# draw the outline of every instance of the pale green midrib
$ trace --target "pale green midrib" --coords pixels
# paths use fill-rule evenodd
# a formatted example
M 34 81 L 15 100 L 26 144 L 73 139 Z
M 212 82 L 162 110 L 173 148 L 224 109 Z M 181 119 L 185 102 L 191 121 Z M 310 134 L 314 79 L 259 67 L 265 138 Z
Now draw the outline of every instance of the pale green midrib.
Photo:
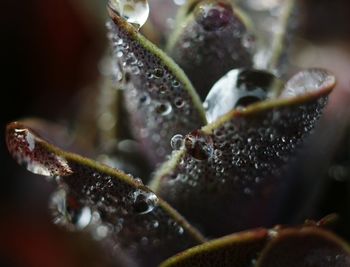
M 68 164 L 73 162 L 76 164 L 86 166 L 92 169 L 97 172 L 110 176 L 115 179 L 130 186 L 136 190 L 138 189 L 147 192 L 153 192 L 150 188 L 144 185 L 138 185 L 133 178 L 126 174 L 122 171 L 100 163 L 85 157 L 79 155 L 74 153 L 63 150 L 56 146 L 49 143 L 45 140 L 35 134 L 30 127 L 25 126 L 23 127 L 29 129 L 31 133 L 35 136 L 36 142 L 40 143 L 48 152 L 63 158 L 63 159 L 67 160 Z M 195 228 L 180 214 L 165 201 L 157 196 L 159 199 L 159 206 L 173 219 L 186 229 L 192 238 L 198 242 L 199 244 L 205 242 L 206 240 L 202 234 Z
M 130 32 L 133 36 L 143 47 L 145 49 L 155 56 L 159 58 L 164 65 L 168 67 L 168 68 L 172 73 L 183 85 L 184 90 L 187 91 L 191 98 L 195 108 L 198 112 L 198 114 L 201 120 L 201 125 L 206 125 L 207 122 L 204 109 L 200 98 L 192 84 L 182 69 L 178 66 L 176 62 L 168 56 L 165 52 L 160 49 L 155 45 L 134 29 L 127 28 L 128 32 Z M 128 26 L 131 27 L 133 26 Z

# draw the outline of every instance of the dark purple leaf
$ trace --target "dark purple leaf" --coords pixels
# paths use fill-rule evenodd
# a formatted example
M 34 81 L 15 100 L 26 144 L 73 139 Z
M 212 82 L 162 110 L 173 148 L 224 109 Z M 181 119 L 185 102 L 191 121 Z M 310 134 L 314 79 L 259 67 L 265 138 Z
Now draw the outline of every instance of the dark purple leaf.
M 180 251 L 204 241 L 203 237 L 193 228 L 174 210 L 165 202 L 158 197 L 138 180 L 120 171 L 68 152 L 64 151 L 42 139 L 29 123 L 14 122 L 7 126 L 6 139 L 8 148 L 12 156 L 21 164 L 25 165 L 28 170 L 34 173 L 55 178 L 60 187 L 68 193 L 69 198 L 68 203 L 75 204 L 70 207 L 88 218 L 87 225 L 76 222 L 90 231 L 95 238 L 104 240 L 112 248 L 120 248 L 139 262 L 151 266 Z
M 184 139 L 183 146 L 158 172 L 152 185 L 156 192 L 165 199 L 194 224 L 200 225 L 207 235 L 219 236 L 235 231 L 278 223 L 276 211 L 280 208 L 280 201 L 286 192 L 288 182 L 283 179 L 283 170 L 288 166 L 288 162 L 292 159 L 303 140 L 310 132 L 320 116 L 328 95 L 335 83 L 334 77 L 324 70 L 310 69 L 297 74 L 287 83 L 284 90 L 277 99 L 267 100 L 250 105 L 242 109 L 235 109 L 208 125 L 187 135 Z M 221 227 L 216 227 L 219 220 Z

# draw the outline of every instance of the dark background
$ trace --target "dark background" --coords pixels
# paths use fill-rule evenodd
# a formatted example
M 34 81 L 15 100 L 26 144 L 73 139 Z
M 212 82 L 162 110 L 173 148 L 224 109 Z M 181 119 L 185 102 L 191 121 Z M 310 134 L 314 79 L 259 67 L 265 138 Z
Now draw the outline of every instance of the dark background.
M 0 17 L 1 48 L 0 53 L 1 65 L 0 160 L 1 164 L 0 209 L 0 266 L 86 266 L 79 257 L 89 250 L 79 253 L 75 247 L 65 247 L 69 238 L 62 232 L 48 224 L 47 203 L 49 194 L 53 189 L 39 177 L 29 174 L 15 163 L 8 154 L 4 140 L 5 125 L 9 122 L 26 117 L 38 117 L 61 121 L 75 113 L 80 91 L 98 79 L 97 62 L 103 53 L 106 41 L 103 23 L 104 9 L 102 1 L 46 0 L 16 1 L 6 0 L 1 2 Z M 330 131 L 336 127 L 341 127 L 349 121 L 350 83 L 350 2 L 346 0 L 305 0 L 302 19 L 303 23 L 300 32 L 303 37 L 322 47 L 320 51 L 322 57 L 319 61 L 320 66 L 328 68 L 338 75 L 339 84 L 331 99 L 322 128 L 334 135 L 342 133 Z M 350 170 L 348 176 L 339 180 L 329 178 L 326 188 L 319 197 L 315 214 L 321 216 L 337 211 L 342 216 L 338 232 L 350 242 L 350 235 L 348 231 L 350 207 Z M 349 165 L 350 147 L 345 138 L 332 158 L 333 162 Z M 320 135 L 318 142 L 335 136 Z M 317 168 L 317 162 L 310 160 L 312 167 Z M 93 7 L 87 7 L 89 1 Z

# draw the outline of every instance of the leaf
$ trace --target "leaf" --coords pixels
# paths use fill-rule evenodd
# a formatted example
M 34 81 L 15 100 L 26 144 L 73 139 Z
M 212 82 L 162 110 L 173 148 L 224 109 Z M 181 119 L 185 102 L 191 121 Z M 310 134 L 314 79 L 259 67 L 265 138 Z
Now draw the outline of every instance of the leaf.
M 250 267 L 252 263 L 252 259 L 256 258 L 258 254 L 263 248 L 268 240 L 268 231 L 264 229 L 258 229 L 245 232 L 238 233 L 223 237 L 189 249 L 170 258 L 161 264 L 160 267 L 176 267 L 174 266 L 183 267 L 194 267 L 199 266 L 203 267 L 218 266 L 225 266 Z
M 248 15 L 252 20 L 256 28 L 257 49 L 254 59 L 254 67 L 257 68 L 269 70 L 278 74 L 279 77 L 283 75 L 287 72 L 287 60 L 298 23 L 297 17 L 298 5 L 297 1 L 290 0 L 270 2 L 254 1 L 242 1 L 238 0 L 238 4 Z
M 232 6 L 231 1 L 221 0 L 208 0 L 206 1 L 187 1 L 180 10 L 177 19 L 177 25 L 169 41 L 167 49 L 168 53 L 180 66 L 190 78 L 202 99 L 204 99 L 213 84 L 228 71 L 235 68 L 248 67 L 252 66 L 252 61 L 254 48 L 254 37 L 249 20 L 238 8 Z
M 350 265 L 350 247 L 343 241 L 330 232 L 314 227 L 305 227 L 300 229 L 286 229 L 279 231 L 277 235 L 266 247 L 262 252 L 257 262 L 256 267 L 315 267 L 343 267 Z
M 171 151 L 170 140 L 176 134 L 185 134 L 190 131 L 206 124 L 205 115 L 200 100 L 190 82 L 180 68 L 167 56 L 142 36 L 137 31 L 134 27 L 121 18 L 111 10 L 108 10 L 113 21 L 108 24 L 115 62 L 119 67 L 124 75 L 121 85 L 124 89 L 125 103 L 131 117 L 131 121 L 136 138 L 143 144 L 145 151 L 154 164 L 162 162 Z
M 206 242 L 208 243 L 191 248 L 172 257 L 163 262 L 159 267 L 175 267 L 198 266 L 202 267 L 211 266 L 218 266 L 227 267 L 231 266 L 244 267 L 305 267 L 331 267 L 349 266 L 350 260 L 350 248 L 347 244 L 332 233 L 319 227 L 302 226 L 293 228 L 282 228 L 278 226 L 269 230 L 261 228 L 233 234 L 217 239 Z
M 140 262 L 149 266 L 155 265 L 169 256 L 175 253 L 204 241 L 203 237 L 193 228 L 174 210 L 165 202 L 157 197 L 154 193 L 140 182 L 120 171 L 68 152 L 64 151 L 42 139 L 30 125 L 19 122 L 15 122 L 7 125 L 6 138 L 8 148 L 12 156 L 21 164 L 25 165 L 28 170 L 37 174 L 55 177 L 58 184 L 66 190 L 73 199 L 77 206 L 84 210 L 88 209 L 93 218 L 87 228 L 94 236 L 100 239 L 108 239 L 109 248 L 117 246 Z
M 208 125 L 187 135 L 184 139 L 182 148 L 159 170 L 154 179 L 152 187 L 157 193 L 165 199 L 195 225 L 200 225 L 206 234 L 212 236 L 218 236 L 235 231 L 277 223 L 278 212 L 289 182 L 283 179 L 283 171 L 296 153 L 296 149 L 313 128 L 326 102 L 327 96 L 334 86 L 335 78 L 325 70 L 311 69 L 299 73 L 290 80 L 279 98 L 260 102 L 250 105 L 243 109 L 235 109 Z M 222 222 L 218 228 L 217 221 Z

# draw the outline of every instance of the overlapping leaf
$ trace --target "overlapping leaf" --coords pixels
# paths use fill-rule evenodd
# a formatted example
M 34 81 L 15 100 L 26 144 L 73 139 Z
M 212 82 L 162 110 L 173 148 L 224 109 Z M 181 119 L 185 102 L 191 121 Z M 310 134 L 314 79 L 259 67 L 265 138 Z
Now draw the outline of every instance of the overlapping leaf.
M 189 134 L 184 138 L 183 147 L 161 169 L 156 176 L 152 187 L 172 205 L 194 224 L 203 227 L 205 234 L 219 236 L 234 231 L 276 223 L 276 212 L 280 207 L 288 182 L 283 180 L 283 170 L 295 153 L 296 149 L 313 128 L 326 102 L 327 95 L 334 86 L 334 77 L 324 70 L 312 69 L 307 71 L 300 72 L 287 83 L 279 98 L 253 104 L 244 109 L 236 109 L 223 116 L 215 122 Z M 216 227 L 219 220 L 221 222 L 220 227 Z
M 261 255 L 257 261 L 256 267 L 278 267 L 282 266 L 289 267 L 307 267 L 311 266 L 324 267 L 345 267 L 350 265 L 350 247 L 343 241 L 330 232 L 318 228 L 308 227 L 300 229 L 284 229 L 278 233 L 276 237 L 271 241 L 261 253 Z
M 20 164 L 24 164 L 26 168 L 34 173 L 52 177 L 56 177 L 57 183 L 69 193 L 70 202 L 74 203 L 74 209 L 88 211 L 92 218 L 88 228 L 96 236 L 102 239 L 106 238 L 112 247 L 116 246 L 126 252 L 138 261 L 148 266 L 154 265 L 177 252 L 202 242 L 202 236 L 195 230 L 165 202 L 159 198 L 139 181 L 119 171 L 73 154 L 63 151 L 49 143 L 36 134 L 29 122 L 24 123 L 17 122 L 7 125 L 7 144 L 11 154 Z
M 134 133 L 138 139 L 143 143 L 146 153 L 153 163 L 158 163 L 164 160 L 166 155 L 171 151 L 170 140 L 176 134 L 185 134 L 199 127 L 203 126 L 206 122 L 204 112 L 198 96 L 183 72 L 173 61 L 141 35 L 138 32 L 135 28 L 120 17 L 114 11 L 109 10 L 111 18 L 114 20 L 108 24 L 112 44 L 115 63 L 119 67 L 123 74 L 123 79 L 121 87 L 124 89 L 124 93 L 126 106 L 129 111 Z
M 253 34 L 249 20 L 237 7 L 233 8 L 231 1 L 223 0 L 212 0 L 200 1 L 197 0 L 193 1 L 188 1 L 179 12 L 175 30 L 169 41 L 167 50 L 169 54 L 180 66 L 190 78 L 202 99 L 204 99 L 213 84 L 230 69 L 245 67 L 251 67 L 253 63 L 253 57 L 255 38 Z
M 349 266 L 350 262 L 350 248 L 340 239 L 330 232 L 316 227 L 303 227 L 299 228 L 263 229 L 252 230 L 223 237 L 189 249 L 172 257 L 161 264 L 161 267 L 184 267 L 189 266 L 198 267 L 216 266 L 259 267 L 295 267 L 324 267 L 332 267 Z
M 293 43 L 292 40 L 295 34 L 297 26 L 296 14 L 298 13 L 299 5 L 297 1 L 291 0 L 269 2 L 252 0 L 247 1 L 243 0 L 239 0 L 235 3 L 244 10 L 252 20 L 253 23 L 256 28 L 256 47 L 257 45 L 256 53 L 254 57 L 254 67 L 269 70 L 279 74 L 279 76 L 285 75 L 288 67 L 287 57 L 289 56 L 290 49 Z

